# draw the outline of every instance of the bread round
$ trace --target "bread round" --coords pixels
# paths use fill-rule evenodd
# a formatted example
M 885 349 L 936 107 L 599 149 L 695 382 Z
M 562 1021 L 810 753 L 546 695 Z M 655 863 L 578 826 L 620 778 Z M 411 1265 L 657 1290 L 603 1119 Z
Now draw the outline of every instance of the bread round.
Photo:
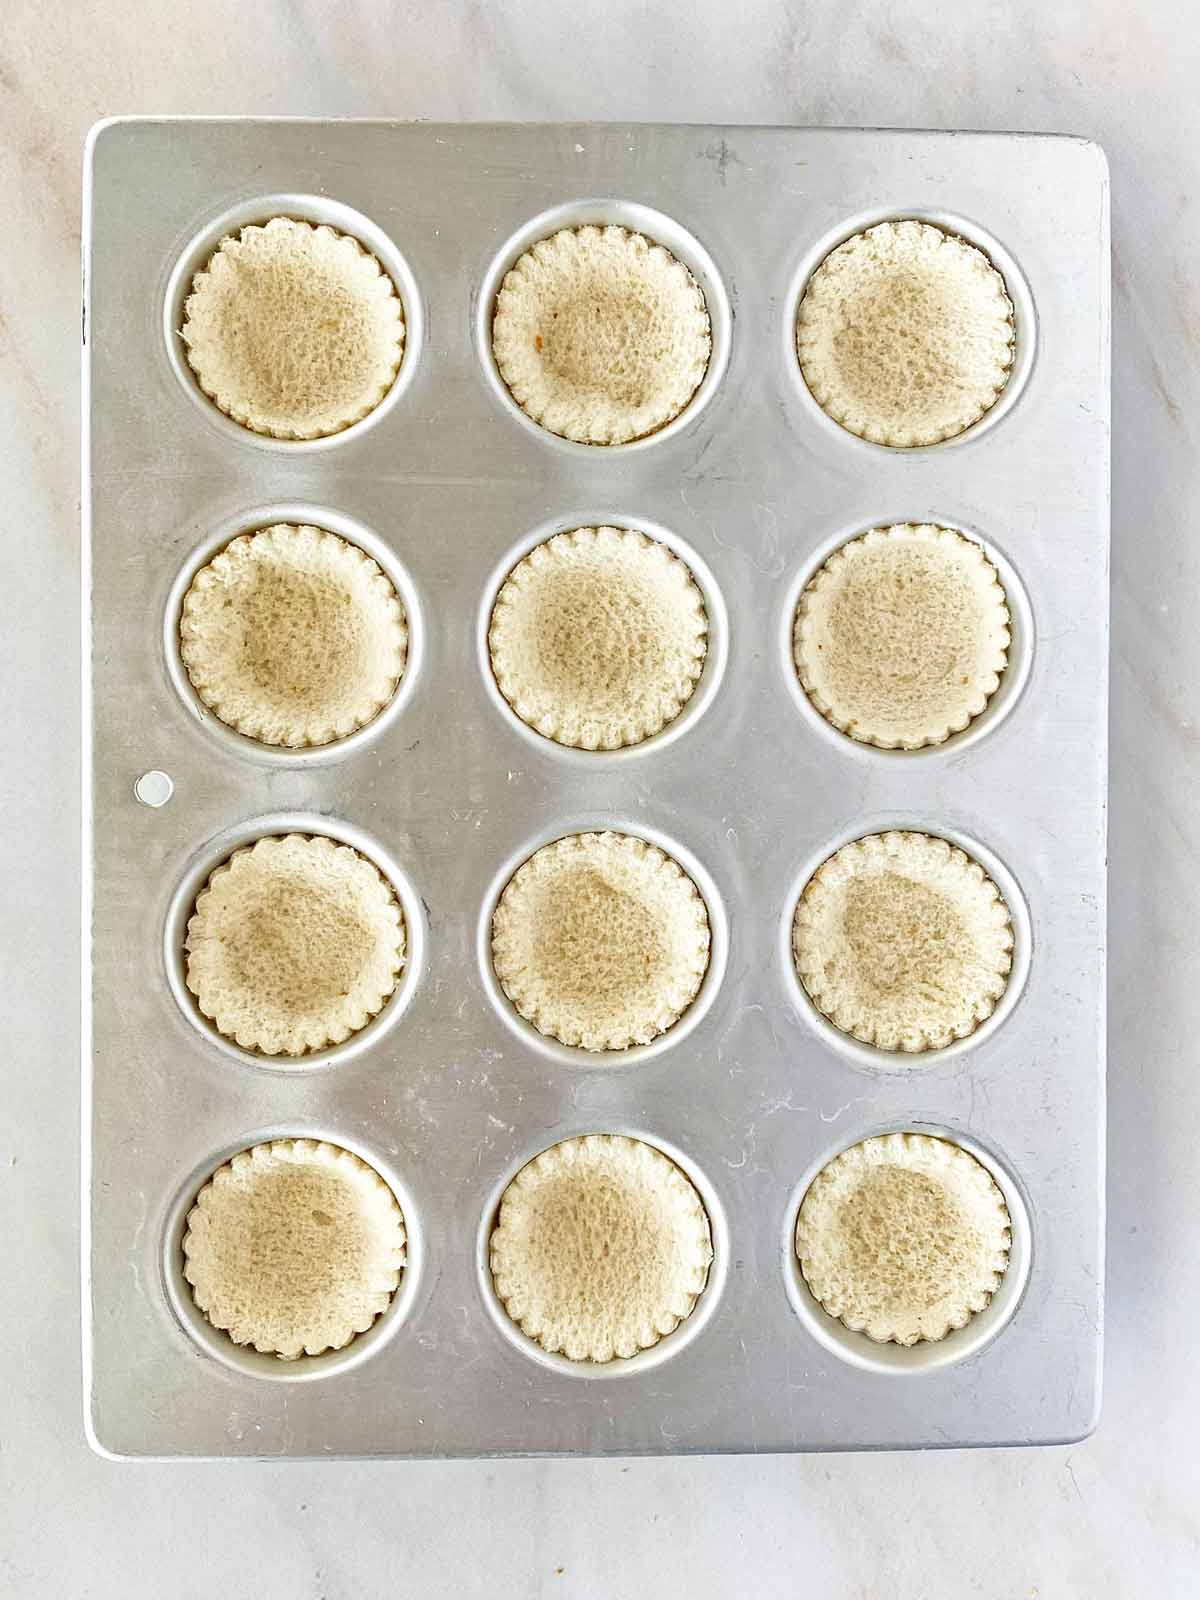
M 396 988 L 405 957 L 406 932 L 403 914 L 390 884 L 372 862 L 350 847 L 323 836 L 287 835 L 266 837 L 236 851 L 213 871 L 197 898 L 186 935 L 187 983 L 204 1015 L 239 1046 L 264 1054 L 297 1056 L 342 1042 L 368 1024 Z
M 867 1139 L 842 1152 L 821 1171 L 807 1191 L 799 1209 L 794 1245 L 806 1283 L 825 1311 L 875 1341 L 908 1345 L 941 1339 L 987 1306 L 1007 1270 L 1011 1240 L 1010 1218 L 1002 1193 L 986 1168 L 968 1152 L 947 1140 L 913 1133 L 894 1133 Z
M 279 1139 L 244 1150 L 211 1174 L 188 1216 L 183 1242 L 184 1272 L 196 1305 L 213 1327 L 226 1331 L 233 1342 L 290 1360 L 343 1348 L 386 1310 L 400 1282 L 406 1259 L 406 1233 L 402 1212 L 389 1186 L 367 1163 L 340 1147 L 307 1139 Z
M 710 935 L 707 907 L 694 882 L 670 856 L 642 839 L 611 831 L 568 835 L 537 850 L 512 876 L 500 897 L 491 922 L 494 973 L 518 1012 L 542 1033 L 589 1051 L 618 1050 L 647 1043 L 670 1028 L 696 997 L 708 966 Z
M 608 750 L 639 743 L 669 725 L 687 703 L 702 672 L 707 648 L 707 619 L 703 597 L 686 564 L 664 544 L 634 530 L 584 526 L 541 543 L 513 568 L 499 591 L 491 616 L 488 639 L 492 670 L 501 693 L 523 721 L 546 737 L 571 748 Z
M 903 524 L 873 529 L 841 546 L 825 562 L 801 595 L 794 623 L 793 648 L 798 678 L 813 704 L 829 722 L 858 741 L 889 749 L 937 745 L 967 726 L 985 708 L 1004 671 L 1010 639 L 1008 603 L 996 570 L 975 542 L 944 526 Z
M 400 297 L 378 261 L 353 238 L 328 226 L 277 216 L 263 225 L 250 225 L 222 241 L 208 263 L 194 276 L 181 331 L 187 359 L 203 392 L 225 413 L 253 432 L 285 440 L 311 440 L 336 434 L 371 413 L 392 387 L 403 357 L 405 325 Z
M 977 861 L 942 839 L 917 832 L 892 831 L 866 836 L 842 847 L 816 870 L 799 900 L 793 923 L 793 952 L 798 975 L 817 1008 L 844 1032 L 883 1050 L 916 1053 L 938 1049 L 971 1034 L 993 1011 L 1006 986 L 1012 962 L 1012 917 L 998 889 Z
M 962 238 L 924 221 L 884 221 L 846 240 L 827 256 L 810 278 L 799 307 L 796 331 L 797 352 L 805 382 L 820 406 L 849 432 L 884 445 L 909 448 L 930 445 L 962 433 L 990 409 L 1006 385 L 1014 358 L 1015 336 L 1013 309 L 1003 278 L 983 251 Z
M 661 245 L 617 225 L 565 228 L 531 246 L 506 274 L 496 299 L 492 329 L 493 352 L 501 376 L 516 402 L 533 420 L 556 435 L 585 444 L 620 445 L 645 437 L 666 426 L 685 409 L 703 380 L 713 347 L 705 296 L 688 268 Z
M 713 1253 L 708 1215 L 694 1186 L 672 1161 L 650 1144 L 623 1135 L 593 1134 L 555 1144 L 524 1166 L 505 1190 L 490 1244 L 490 1265 L 497 1294 L 510 1318 L 545 1350 L 581 1362 L 605 1363 L 651 1347 L 689 1316 L 706 1284 Z
M 356 546 L 330 532 L 307 525 L 279 524 L 236 538 L 195 575 L 183 599 L 179 631 L 181 659 L 197 695 L 220 720 L 242 734 L 268 745 L 292 748 L 320 746 L 345 737 L 371 722 L 393 696 L 406 667 L 408 634 L 405 610 L 394 588 L 375 561 Z

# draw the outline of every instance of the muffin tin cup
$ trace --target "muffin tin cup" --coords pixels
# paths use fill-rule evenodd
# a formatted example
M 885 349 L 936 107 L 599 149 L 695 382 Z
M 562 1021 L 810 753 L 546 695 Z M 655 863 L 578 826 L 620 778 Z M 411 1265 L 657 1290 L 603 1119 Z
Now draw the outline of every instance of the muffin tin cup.
M 551 448 L 584 458 L 624 455 L 665 443 L 690 427 L 707 407 L 719 389 L 729 363 L 732 340 L 733 312 L 727 291 L 713 257 L 693 234 L 673 217 L 646 205 L 621 198 L 572 200 L 534 216 L 507 240 L 488 266 L 475 299 L 474 326 L 476 352 L 488 387 L 505 411 L 534 436 Z M 685 408 L 670 421 L 645 436 L 619 444 L 590 444 L 565 438 L 538 424 L 515 400 L 499 372 L 492 346 L 492 324 L 497 296 L 510 269 L 534 244 L 558 231 L 586 226 L 618 225 L 664 247 L 688 268 L 704 294 L 710 321 L 711 351 L 706 374 Z
M 806 250 L 795 270 L 784 297 L 785 315 L 783 330 L 785 364 L 793 375 L 807 413 L 833 438 L 857 448 L 896 457 L 918 458 L 979 439 L 1016 408 L 1035 368 L 1038 345 L 1038 320 L 1032 292 L 1018 261 L 999 239 L 972 220 L 951 212 L 919 206 L 892 206 L 882 209 L 873 209 L 845 218 Z M 796 323 L 800 304 L 811 277 L 833 250 L 850 238 L 878 224 L 907 220 L 929 223 L 976 246 L 1002 275 L 1012 307 L 1015 338 L 1013 360 L 1005 386 L 988 410 L 961 433 L 929 445 L 895 446 L 868 440 L 850 431 L 825 411 L 809 390 L 800 365 L 796 341 Z
M 462 125 L 149 119 L 105 123 L 89 140 L 85 198 L 85 528 L 92 606 L 85 950 L 94 972 L 85 1032 L 84 1366 L 89 1439 L 111 1456 L 432 1457 L 778 1451 L 1047 1443 L 1086 1435 L 1098 1414 L 1102 1302 L 1108 399 L 1107 176 L 1095 147 L 1058 137 L 719 127 Z M 178 608 L 194 570 L 233 537 L 277 520 L 322 526 L 368 552 L 394 582 L 408 612 L 409 658 L 397 696 L 364 730 L 313 750 L 271 750 L 230 731 L 196 701 L 178 655 Z M 999 403 L 946 446 L 895 449 L 859 440 L 820 411 L 803 381 L 793 339 L 796 305 L 809 273 L 840 240 L 877 220 L 924 217 L 978 243 L 1003 272 L 1016 309 L 1017 362 Z M 658 1147 L 689 1176 L 709 1212 L 715 1261 L 692 1315 L 647 1352 L 597 1368 L 546 1354 L 507 1317 L 490 1280 L 489 1236 L 504 1187 L 542 1149 L 587 1132 L 625 1133 Z M 1007 589 L 1014 639 L 1000 689 L 965 731 L 920 752 L 882 751 L 842 735 L 807 702 L 791 660 L 791 630 L 800 587 L 832 549 L 873 525 L 939 521 L 983 545 Z M 189 277 L 228 231 L 275 213 L 331 223 L 375 252 L 405 301 L 406 351 L 397 383 L 370 417 L 323 441 L 271 441 L 236 425 L 199 392 L 177 339 Z M 393 1186 L 405 1215 L 410 1259 L 393 1305 L 343 1351 L 290 1363 L 238 1349 L 199 1315 L 181 1272 L 186 1211 L 216 1165 L 263 1138 L 321 1137 L 361 1155 Z M 497 691 L 485 638 L 496 590 L 528 548 L 562 530 L 605 523 L 657 537 L 685 560 L 703 591 L 711 630 L 703 675 L 679 718 L 649 740 L 611 753 L 567 749 L 524 725 Z M 356 847 L 392 881 L 404 910 L 408 945 L 399 987 L 375 1019 L 342 1044 L 295 1059 L 242 1051 L 202 1016 L 186 986 L 183 943 L 195 896 L 215 866 L 258 837 L 296 831 Z M 964 848 L 994 879 L 1014 919 L 1013 967 L 999 1007 L 971 1036 L 935 1053 L 890 1054 L 856 1042 L 815 1011 L 794 970 L 791 921 L 810 874 L 844 842 L 890 827 L 924 832 Z M 498 284 L 518 254 L 562 226 L 611 221 L 653 237 L 691 268 L 708 300 L 714 351 L 702 387 L 672 424 L 628 446 L 585 446 L 550 434 L 519 410 L 494 368 L 490 323 Z M 491 913 L 511 874 L 544 843 L 605 828 L 649 840 L 691 876 L 709 909 L 709 971 L 681 1020 L 648 1045 L 595 1054 L 548 1039 L 517 1014 L 491 967 Z M 1014 1233 L 1011 1267 L 987 1311 L 934 1347 L 880 1348 L 821 1313 L 800 1278 L 791 1241 L 802 1192 L 831 1156 L 872 1131 L 939 1132 L 985 1161 L 1007 1197 Z
M 381 736 L 405 712 L 418 688 L 424 658 L 425 630 L 422 606 L 413 581 L 392 548 L 379 534 L 339 511 L 298 501 L 270 504 L 227 518 L 192 552 L 171 586 L 163 618 L 163 658 L 167 676 L 186 710 L 228 754 L 272 768 L 345 761 Z M 408 637 L 404 672 L 392 696 L 370 721 L 352 733 L 321 745 L 290 747 L 270 745 L 243 734 L 225 722 L 199 697 L 182 658 L 180 629 L 183 601 L 197 573 L 238 537 L 281 524 L 310 525 L 339 536 L 371 557 L 391 583 L 404 607 Z
M 638 1067 L 680 1046 L 701 1023 L 719 993 L 729 955 L 729 923 L 721 894 L 709 871 L 692 851 L 668 835 L 638 819 L 609 814 L 541 831 L 506 859 L 488 887 L 477 926 L 476 947 L 481 980 L 495 1013 L 523 1045 L 561 1066 L 576 1069 L 624 1069 Z M 564 1043 L 540 1031 L 520 1013 L 504 991 L 492 961 L 492 922 L 497 905 L 511 877 L 536 851 L 562 837 L 585 833 L 606 831 L 635 836 L 659 848 L 688 874 L 706 905 L 710 937 L 708 965 L 696 995 L 674 1024 L 647 1044 L 631 1044 L 624 1049 L 594 1051 Z
M 789 889 L 787 909 L 780 925 L 780 953 L 786 979 L 800 1014 L 828 1045 L 852 1065 L 875 1072 L 918 1072 L 935 1068 L 981 1048 L 1006 1022 L 1022 1000 L 1033 957 L 1033 926 L 1027 902 L 1015 877 L 995 852 L 963 832 L 926 819 L 893 817 L 882 820 L 861 819 L 811 856 Z M 992 1012 L 968 1035 L 942 1047 L 918 1052 L 890 1051 L 862 1041 L 836 1025 L 814 1002 L 795 967 L 792 939 L 795 912 L 807 884 L 819 868 L 843 846 L 865 836 L 893 831 L 915 832 L 943 840 L 960 849 L 979 864 L 995 884 L 1007 906 L 1011 919 L 1013 939 L 1012 961 L 1006 985 Z
M 250 1135 L 213 1153 L 195 1165 L 170 1202 L 161 1225 L 161 1273 L 165 1297 L 180 1326 L 201 1352 L 226 1368 L 256 1382 L 304 1384 L 345 1374 L 377 1355 L 400 1330 L 410 1314 L 422 1286 L 424 1239 L 418 1211 L 405 1184 L 389 1163 L 354 1138 L 326 1128 L 276 1126 Z M 388 1306 L 365 1331 L 358 1333 L 342 1349 L 287 1359 L 235 1342 L 227 1332 L 214 1326 L 197 1305 L 184 1272 L 183 1240 L 189 1215 L 199 1193 L 215 1171 L 238 1154 L 258 1144 L 287 1138 L 323 1141 L 351 1152 L 372 1168 L 390 1188 L 402 1212 L 406 1236 L 405 1265 Z
M 295 812 L 253 818 L 224 831 L 195 855 L 171 897 L 163 924 L 162 959 L 167 984 L 184 1018 L 221 1054 L 245 1066 L 280 1073 L 307 1073 L 344 1063 L 372 1049 L 400 1021 L 422 979 L 426 945 L 426 923 L 422 900 L 406 873 L 373 837 L 351 824 L 324 816 Z M 221 1033 L 213 1020 L 205 1016 L 187 983 L 186 935 L 196 900 L 213 872 L 238 850 L 262 838 L 293 833 L 325 837 L 352 847 L 377 867 L 392 888 L 404 916 L 406 935 L 404 963 L 395 989 L 375 1016 L 345 1040 L 298 1056 L 272 1055 L 245 1048 Z
M 793 1191 L 785 1218 L 783 1236 L 783 1274 L 788 1297 L 801 1324 L 813 1339 L 850 1366 L 889 1378 L 927 1374 L 964 1361 L 977 1354 L 1003 1331 L 1016 1313 L 1026 1289 L 1033 1260 L 1033 1231 L 1024 1195 L 1016 1178 L 990 1150 L 966 1133 L 916 1119 L 903 1127 L 880 1125 L 833 1146 L 813 1162 Z M 795 1248 L 795 1232 L 799 1208 L 811 1184 L 827 1164 L 846 1149 L 871 1136 L 894 1132 L 911 1132 L 944 1139 L 976 1158 L 987 1170 L 1003 1194 L 1010 1218 L 1011 1242 L 1007 1271 L 985 1308 L 972 1315 L 964 1327 L 952 1330 L 940 1340 L 924 1340 L 910 1346 L 875 1341 L 863 1332 L 854 1330 L 822 1308 L 805 1280 Z
M 1011 560 L 991 540 L 962 521 L 939 515 L 908 515 L 901 513 L 857 522 L 853 527 L 841 529 L 812 554 L 789 585 L 780 620 L 780 649 L 784 679 L 802 717 L 818 735 L 831 741 L 842 757 L 922 762 L 957 757 L 1001 726 L 1020 702 L 1032 671 L 1035 648 L 1035 620 L 1027 589 Z M 794 631 L 796 614 L 802 595 L 829 558 L 844 545 L 872 530 L 907 523 L 929 524 L 949 528 L 978 545 L 996 570 L 1007 599 L 1010 639 L 1006 665 L 998 685 L 983 708 L 963 729 L 953 732 L 941 742 L 913 749 L 887 748 L 853 738 L 820 712 L 800 681 L 794 657 Z
M 580 772 L 656 754 L 680 738 L 693 733 L 721 688 L 729 653 L 729 623 L 724 601 L 712 570 L 681 537 L 650 519 L 608 511 L 587 511 L 577 516 L 561 516 L 539 526 L 505 554 L 486 585 L 477 623 L 477 654 L 480 674 L 496 709 L 536 750 L 577 764 Z M 605 526 L 641 533 L 662 544 L 685 563 L 702 594 L 707 618 L 707 648 L 702 671 L 689 697 L 676 716 L 660 730 L 638 742 L 613 749 L 590 750 L 561 744 L 525 722 L 502 694 L 493 669 L 488 641 L 492 614 L 501 588 L 515 567 L 534 549 L 557 535 L 580 528 Z
M 298 456 L 327 450 L 359 438 L 385 418 L 399 404 L 416 373 L 422 355 L 426 318 L 420 289 L 404 255 L 387 233 L 369 218 L 344 203 L 324 195 L 288 192 L 254 196 L 223 210 L 193 236 L 176 261 L 168 279 L 162 305 L 162 332 L 167 359 L 181 387 L 224 438 L 282 455 Z M 401 363 L 391 387 L 369 414 L 335 433 L 310 440 L 284 440 L 256 432 L 228 415 L 203 391 L 189 363 L 182 337 L 186 303 L 195 275 L 206 265 L 222 241 L 247 226 L 264 224 L 275 216 L 327 226 L 352 237 L 374 256 L 395 287 L 403 307 L 405 334 Z
M 599 1382 L 638 1378 L 679 1356 L 694 1342 L 701 1338 L 711 1320 L 718 1314 L 728 1271 L 731 1244 L 728 1221 L 718 1193 L 704 1171 L 689 1156 L 659 1135 L 630 1124 L 598 1127 L 582 1125 L 572 1130 L 557 1133 L 551 1145 L 592 1134 L 617 1134 L 649 1144 L 670 1160 L 691 1183 L 699 1195 L 709 1221 L 713 1253 L 705 1285 L 688 1317 L 656 1343 L 632 1356 L 601 1363 L 575 1360 L 546 1350 L 509 1316 L 496 1290 L 490 1264 L 490 1239 L 497 1224 L 502 1196 L 518 1173 L 550 1145 L 532 1143 L 524 1155 L 494 1184 L 481 1217 L 476 1240 L 476 1276 L 480 1298 L 493 1323 L 513 1349 L 545 1369 L 580 1381 Z

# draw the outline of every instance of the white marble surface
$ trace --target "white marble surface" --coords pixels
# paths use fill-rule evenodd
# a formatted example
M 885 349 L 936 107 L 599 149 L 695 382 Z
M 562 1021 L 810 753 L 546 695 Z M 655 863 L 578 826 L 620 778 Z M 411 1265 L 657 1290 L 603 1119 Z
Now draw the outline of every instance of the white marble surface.
M 1192 834 L 1200 790 L 1200 741 L 1193 711 L 1200 660 L 1200 566 L 1193 529 L 1200 388 L 1198 20 L 1184 0 L 938 0 L 714 4 L 616 0 L 589 11 L 553 0 L 386 5 L 383 0 L 203 0 L 173 9 L 133 0 L 50 8 L 9 0 L 0 32 L 0 182 L 8 227 L 0 268 L 3 532 L 0 536 L 0 814 L 4 836 L 0 975 L 7 1043 L 0 1117 L 0 1223 L 5 1243 L 0 1339 L 7 1378 L 0 1406 L 0 1595 L 157 1597 L 165 1593 L 337 1597 L 354 1594 L 632 1596 L 683 1588 L 695 1594 L 955 1597 L 1184 1597 L 1200 1592 L 1200 1381 L 1193 1349 L 1200 1308 L 1200 1132 L 1198 860 Z M 83 135 L 94 118 L 113 112 L 243 112 L 459 118 L 636 118 L 1064 130 L 1094 136 L 1109 150 L 1115 194 L 1110 1197 L 1107 1399 L 1099 1433 L 1085 1444 L 1055 1450 L 890 1456 L 428 1465 L 115 1465 L 91 1457 L 83 1441 L 78 1373 L 76 972 L 79 173 Z

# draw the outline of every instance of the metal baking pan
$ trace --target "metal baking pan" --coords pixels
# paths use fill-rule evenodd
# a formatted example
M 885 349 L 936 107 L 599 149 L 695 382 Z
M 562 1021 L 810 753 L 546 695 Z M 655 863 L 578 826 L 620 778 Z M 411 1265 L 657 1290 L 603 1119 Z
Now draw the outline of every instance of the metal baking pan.
M 90 533 L 90 1001 L 85 1028 L 85 1364 L 89 1437 L 106 1453 L 135 1456 L 425 1456 L 795 1450 L 1061 1441 L 1087 1433 L 1099 1408 L 1102 1290 L 1108 455 L 1108 200 L 1104 156 L 1085 141 L 1055 137 L 652 126 L 470 126 L 239 120 L 120 120 L 99 127 L 88 142 L 85 220 L 85 520 Z M 402 704 L 347 745 L 307 755 L 265 753 L 217 726 L 188 693 L 172 654 L 180 584 L 220 541 L 286 513 L 349 533 L 381 558 L 405 589 L 414 642 Z M 289 1072 L 217 1044 L 179 984 L 179 919 L 201 875 L 237 842 L 288 825 L 358 841 L 403 891 L 415 950 L 399 1005 L 337 1059 Z M 567 1367 L 534 1351 L 493 1302 L 484 1249 L 498 1193 L 523 1161 L 560 1137 L 602 1130 L 637 1132 L 673 1154 L 698 1183 L 714 1224 L 714 1275 L 691 1321 L 643 1357 L 599 1371 Z M 606 756 L 561 750 L 517 723 L 491 685 L 481 639 L 497 581 L 537 535 L 599 520 L 658 530 L 684 551 L 707 590 L 714 644 L 697 699 L 681 725 L 643 748 Z M 1014 608 L 1014 664 L 993 709 L 961 739 L 911 756 L 859 747 L 832 731 L 798 692 L 787 647 L 798 587 L 833 546 L 873 523 L 939 520 L 978 536 L 1002 567 Z M 281 211 L 332 220 L 376 247 L 404 293 L 410 340 L 399 390 L 366 422 L 318 446 L 259 441 L 217 414 L 193 386 L 174 337 L 188 274 L 229 227 Z M 1018 367 L 1001 404 L 959 441 L 898 453 L 855 440 L 820 413 L 802 384 L 790 342 L 796 299 L 811 268 L 850 231 L 895 214 L 939 219 L 980 243 L 1003 268 L 1018 310 Z M 368 1156 L 400 1195 L 413 1243 L 401 1293 L 381 1321 L 340 1356 L 288 1366 L 241 1353 L 197 1318 L 180 1275 L 179 1226 L 199 1183 L 232 1151 L 273 1133 L 321 1134 Z M 1001 881 L 1015 916 L 1018 962 L 997 1018 L 955 1049 L 899 1067 L 825 1025 L 797 987 L 786 932 L 806 874 L 844 840 L 892 824 L 965 841 Z M 704 393 L 679 425 L 629 450 L 586 449 L 550 438 L 515 412 L 491 367 L 485 327 L 497 277 L 525 243 L 556 225 L 593 217 L 626 221 L 672 246 L 702 279 L 713 315 L 715 355 Z M 698 875 L 716 932 L 714 965 L 688 1026 L 616 1059 L 581 1058 L 534 1035 L 489 978 L 486 919 L 507 873 L 543 840 L 604 825 L 660 840 Z M 906 1127 L 944 1129 L 986 1160 L 1004 1185 L 1015 1220 L 1013 1266 L 988 1314 L 936 1347 L 870 1347 L 816 1310 L 794 1268 L 789 1239 L 800 1194 L 823 1161 L 870 1132 Z M 134 783 L 155 770 L 173 780 L 167 804 L 141 804 Z

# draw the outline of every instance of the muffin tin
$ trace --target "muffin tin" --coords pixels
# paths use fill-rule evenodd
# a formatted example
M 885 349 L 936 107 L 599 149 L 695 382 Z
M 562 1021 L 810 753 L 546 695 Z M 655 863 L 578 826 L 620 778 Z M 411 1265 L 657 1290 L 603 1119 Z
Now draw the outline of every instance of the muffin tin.
M 1099 1407 L 1102 1289 L 1108 462 L 1108 202 L 1104 156 L 1085 141 L 1053 137 L 653 126 L 470 126 L 232 120 L 116 120 L 90 136 L 85 193 L 85 522 L 90 541 L 89 881 L 84 912 L 92 975 L 84 1029 L 84 1340 L 88 1437 L 115 1456 L 414 1456 L 745 1451 L 1050 1442 L 1089 1432 Z M 403 590 L 412 638 L 400 701 L 346 742 L 308 752 L 266 751 L 217 724 L 190 692 L 174 643 L 180 596 L 195 567 L 236 534 L 280 520 L 306 520 L 362 543 Z M 594 1369 L 546 1356 L 507 1321 L 492 1292 L 485 1245 L 500 1193 L 523 1163 L 557 1139 L 592 1131 L 628 1132 L 658 1145 L 688 1173 L 709 1208 L 716 1254 L 709 1285 L 688 1322 L 640 1357 Z M 411 953 L 399 994 L 363 1034 L 306 1065 L 256 1057 L 216 1038 L 182 983 L 181 930 L 202 877 L 239 843 L 282 829 L 329 833 L 371 854 L 403 895 Z M 565 750 L 516 722 L 488 677 L 485 617 L 500 579 L 533 542 L 559 529 L 601 521 L 659 532 L 693 565 L 710 605 L 711 657 L 692 709 L 646 745 L 605 754 Z M 938 520 L 980 539 L 1004 575 L 1014 619 L 1014 656 L 994 708 L 943 747 L 904 754 L 855 745 L 807 707 L 790 662 L 790 626 L 798 589 L 832 547 L 872 524 Z M 824 417 L 801 380 L 790 332 L 805 277 L 840 239 L 885 216 L 922 216 L 965 234 L 1002 266 L 1016 307 L 1017 365 L 1000 403 L 960 439 L 910 452 L 864 443 Z M 810 871 L 845 840 L 894 825 L 961 842 L 994 871 L 1014 914 L 1018 944 L 1011 988 L 993 1022 L 946 1052 L 897 1060 L 838 1034 L 808 1003 L 787 954 L 794 903 Z M 243 431 L 199 394 L 177 344 L 181 297 L 193 270 L 228 229 L 278 213 L 333 222 L 375 249 L 405 300 L 408 347 L 397 387 L 371 416 L 329 440 L 285 444 Z M 631 447 L 594 448 L 551 437 L 513 410 L 486 347 L 489 299 L 507 263 L 543 232 L 599 218 L 646 230 L 680 255 L 704 284 L 715 345 L 706 385 L 678 422 Z M 240 1147 L 282 1134 L 329 1138 L 375 1165 L 401 1198 L 410 1260 L 390 1311 L 343 1352 L 288 1364 L 238 1349 L 196 1312 L 182 1277 L 182 1219 L 208 1173 Z M 488 915 L 511 870 L 548 839 L 608 826 L 659 842 L 696 876 L 713 920 L 714 962 L 693 1010 L 652 1046 L 595 1057 L 546 1041 L 516 1015 L 489 971 Z M 994 1172 L 1013 1212 L 1013 1263 L 989 1310 L 936 1346 L 876 1346 L 821 1313 L 799 1277 L 790 1243 L 800 1196 L 824 1161 L 867 1134 L 907 1127 L 955 1137 Z

